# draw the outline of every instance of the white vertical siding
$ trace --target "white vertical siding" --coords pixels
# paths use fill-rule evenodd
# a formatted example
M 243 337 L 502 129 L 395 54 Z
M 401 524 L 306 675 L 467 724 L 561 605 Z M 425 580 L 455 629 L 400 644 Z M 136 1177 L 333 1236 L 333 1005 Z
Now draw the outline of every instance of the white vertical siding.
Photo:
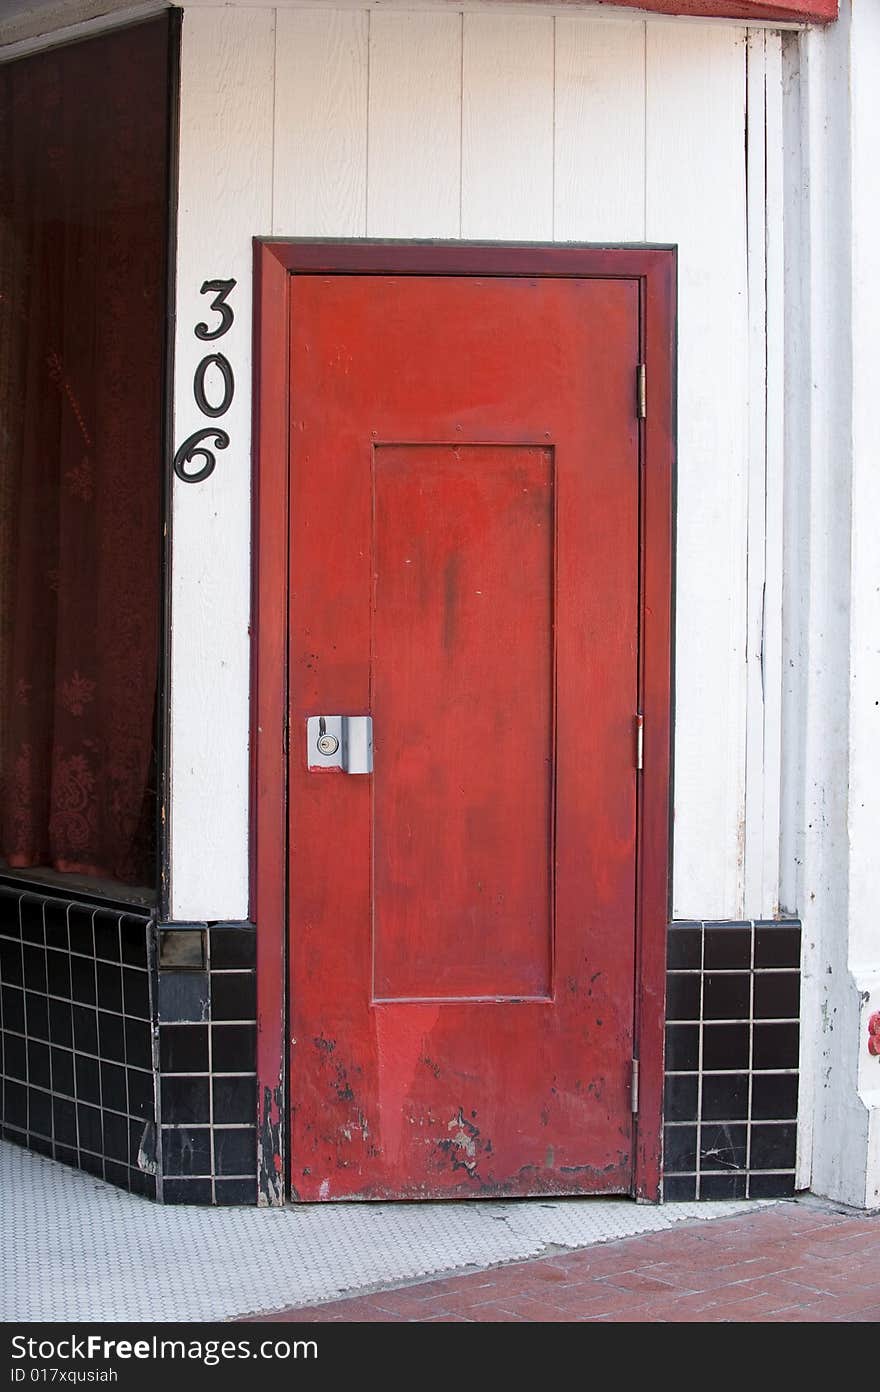
M 766 416 L 764 393 L 766 374 L 765 293 L 766 245 L 763 190 L 766 171 L 765 124 L 764 34 L 760 31 L 749 36 L 747 52 L 746 97 L 749 120 L 746 148 L 747 241 L 747 299 L 749 339 L 747 517 L 745 656 L 746 660 L 745 759 L 743 871 L 745 899 L 760 902 L 763 873 L 763 748 L 762 689 L 763 597 L 766 494 L 765 448 Z
M 554 230 L 557 240 L 584 240 L 588 228 L 590 241 L 645 241 L 645 56 L 646 40 L 645 25 L 556 17 Z
M 737 28 L 648 26 L 646 121 L 646 232 L 649 240 L 679 244 L 678 445 L 674 876 L 673 901 L 678 916 L 721 917 L 741 912 L 744 832 L 747 441 L 746 437 L 748 370 L 745 168 L 745 32 Z
M 765 36 L 765 199 L 764 210 L 766 249 L 765 281 L 766 297 L 766 476 L 764 624 L 761 668 L 764 740 L 763 872 L 760 896 L 755 898 L 764 915 L 786 907 L 781 899 L 783 633 L 784 537 L 784 337 L 784 264 L 789 255 L 785 246 L 784 225 L 780 211 L 784 203 L 783 57 L 781 35 L 767 32 Z
M 251 219 L 251 235 L 264 235 L 275 227 L 285 228 L 289 235 L 353 237 L 365 235 L 367 171 L 367 60 L 368 14 L 355 11 L 279 10 L 277 17 L 276 83 L 274 97 L 275 156 L 272 218 L 262 229 Z
M 371 236 L 454 238 L 460 234 L 462 29 L 461 14 L 410 13 L 394 14 L 377 12 L 370 14 L 369 79 L 369 171 L 367 232 Z
M 554 39 L 554 19 L 547 14 L 501 15 L 465 14 L 462 74 L 462 237 L 477 239 L 552 240 L 553 234 Z
M 762 914 L 774 914 L 779 904 L 780 762 L 782 670 L 781 644 L 783 444 L 782 440 L 783 286 L 783 219 L 767 210 L 782 207 L 781 46 L 779 35 L 760 31 L 750 35 L 748 53 L 748 132 L 747 157 L 749 365 L 749 395 L 746 682 L 746 747 L 744 904 L 760 905 Z
M 674 912 L 679 916 L 764 915 L 777 905 L 779 683 L 780 345 L 781 244 L 765 206 L 780 182 L 780 79 L 777 36 L 756 34 L 746 63 L 748 32 L 740 27 L 548 13 L 545 7 L 506 12 L 479 10 L 198 9 L 186 12 L 182 103 L 181 250 L 177 391 L 181 425 L 192 395 L 191 308 L 195 277 L 238 275 L 237 410 L 249 418 L 249 344 L 244 321 L 253 235 L 669 242 L 680 247 Z M 177 916 L 235 916 L 245 911 L 247 875 L 246 803 L 247 695 L 242 624 L 247 605 L 247 462 L 230 450 L 206 486 L 175 485 L 174 594 L 181 635 L 175 650 L 173 877 Z M 746 163 L 746 99 L 756 108 Z

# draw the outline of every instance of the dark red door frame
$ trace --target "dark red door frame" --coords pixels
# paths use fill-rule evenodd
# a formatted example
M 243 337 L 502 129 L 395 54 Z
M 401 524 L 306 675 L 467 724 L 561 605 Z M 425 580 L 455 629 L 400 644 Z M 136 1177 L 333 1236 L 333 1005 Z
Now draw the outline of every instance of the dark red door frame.
M 251 914 L 257 929 L 258 1096 L 259 1198 L 262 1204 L 283 1204 L 286 1191 L 286 1104 L 287 774 L 286 770 L 289 368 L 288 363 L 289 289 L 293 274 L 356 274 L 592 277 L 639 280 L 641 315 L 641 355 L 647 366 L 647 413 L 642 424 L 640 683 L 645 727 L 645 769 L 639 788 L 638 818 L 635 1037 L 640 1079 L 633 1185 L 634 1196 L 654 1200 L 660 1197 L 666 936 L 669 888 L 671 757 L 675 306 L 676 254 L 674 248 L 541 246 L 454 243 L 282 241 L 255 238 L 254 446 L 252 676 Z

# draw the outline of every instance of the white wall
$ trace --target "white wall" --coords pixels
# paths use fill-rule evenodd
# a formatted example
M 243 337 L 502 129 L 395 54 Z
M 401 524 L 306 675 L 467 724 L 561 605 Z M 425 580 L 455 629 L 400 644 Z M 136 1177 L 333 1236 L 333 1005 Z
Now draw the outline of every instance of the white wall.
M 250 354 L 251 236 L 401 237 L 674 242 L 680 247 L 679 402 L 674 911 L 677 917 L 770 916 L 778 906 L 782 535 L 781 361 L 782 147 L 780 39 L 770 31 L 620 15 L 607 18 L 534 6 L 506 13 L 489 4 L 458 13 L 443 9 L 186 8 L 183 27 L 175 441 L 206 423 L 192 403 L 192 374 L 204 347 L 191 334 L 207 305 L 198 288 L 205 279 L 235 277 L 236 325 L 220 345 L 236 371 L 235 405 L 223 421 L 233 440 L 210 479 L 196 486 L 174 481 L 172 607 L 172 915 L 179 920 L 246 916 L 247 840 Z

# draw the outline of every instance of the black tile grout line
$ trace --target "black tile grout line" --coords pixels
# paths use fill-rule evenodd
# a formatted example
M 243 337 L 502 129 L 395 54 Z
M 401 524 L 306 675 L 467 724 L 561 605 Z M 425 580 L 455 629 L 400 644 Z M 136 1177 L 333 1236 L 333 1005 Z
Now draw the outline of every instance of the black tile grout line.
M 206 1173 L 190 1174 L 181 1175 L 169 1175 L 165 1177 L 167 1183 L 186 1183 L 198 1181 L 213 1181 L 215 1176 Z M 216 1176 L 217 1182 L 222 1183 L 228 1180 L 233 1181 L 255 1181 L 257 1177 L 256 1172 L 248 1174 L 225 1174 Z M 235 1207 L 248 1207 L 243 1205 L 228 1205 Z M 215 1203 L 215 1206 L 222 1207 L 225 1205 Z M 214 1186 L 212 1182 L 212 1191 Z
M 2 1137 L 11 1144 L 18 1144 L 17 1137 L 27 1138 L 34 1137 L 45 1141 L 51 1139 L 43 1133 L 38 1131 L 27 1131 L 15 1126 L 4 1124 L 4 1132 L 16 1132 L 16 1139 L 12 1139 L 7 1134 Z M 117 1165 L 134 1173 L 141 1174 L 146 1173 L 130 1162 L 113 1160 L 93 1150 L 83 1148 L 81 1154 L 99 1160 L 109 1160 L 109 1163 Z M 229 1179 L 253 1179 L 257 1177 L 255 1173 L 238 1173 L 219 1176 L 220 1180 Z M 208 1178 L 207 1175 L 199 1174 L 197 1175 L 169 1176 L 173 1179 Z M 64 1146 L 65 1150 L 74 1148 L 69 1146 Z M 27 1149 L 27 1139 L 23 1144 Z M 121 1187 L 116 1184 L 112 1187 Z M 63 1164 L 67 1162 L 58 1161 Z
M 229 1026 L 237 1028 L 255 1028 L 258 1022 L 254 1019 L 187 1020 L 165 1021 L 160 1019 L 157 1023 L 160 1029 L 175 1029 L 181 1027 L 204 1027 L 210 1031 Z
M 99 995 L 98 970 L 98 958 L 96 950 L 94 956 L 94 977 L 96 1008 Z M 76 1110 L 77 1145 L 78 1154 L 82 1155 L 83 1151 L 80 1132 L 80 1111 L 77 1105 Z M 102 1045 L 100 1024 L 96 1016 L 99 1057 L 101 1053 Z M 92 946 L 96 948 L 94 915 L 92 915 Z M 101 1071 L 99 1066 L 98 1071 L 98 1078 L 99 1100 L 102 1094 Z M 122 1029 L 123 1049 L 123 1067 L 125 1062 L 125 1035 L 124 1024 Z M 101 1135 L 102 1151 L 104 1147 L 104 1126 L 102 1113 L 101 1120 Z M 104 1156 L 102 1156 L 101 1177 L 104 1178 Z M 121 950 L 121 946 L 117 925 L 117 941 Z M 68 936 L 69 934 L 69 911 L 68 913 Z M 77 1086 L 76 1076 L 73 1084 Z M 128 1097 L 126 1090 L 126 1102 Z
M 207 1004 L 209 1029 L 207 1034 L 208 1066 L 209 1074 L 213 1075 L 213 993 L 210 988 L 212 955 L 211 934 L 207 933 L 205 937 L 205 961 L 208 974 L 209 987 Z M 211 1203 L 216 1206 L 216 1160 L 213 1128 L 214 1114 L 213 1083 L 209 1081 L 208 1091 L 209 1125 L 211 1129 L 209 1135 L 211 1183 Z
M 30 939 L 20 939 L 0 932 L 0 940 L 12 943 L 20 942 L 25 946 L 37 948 L 47 953 L 52 952 L 89 961 L 93 961 L 122 970 L 129 970 L 147 974 L 147 966 L 88 952 L 36 942 Z M 215 969 L 216 973 L 234 971 L 255 973 L 255 968 L 245 968 L 241 969 Z M 180 971 L 188 973 L 191 969 L 166 969 L 162 971 Z M 766 969 L 769 970 L 795 970 L 794 969 Z
M 709 938 L 711 942 L 717 946 L 726 942 L 728 948 L 733 946 L 734 933 L 730 929 L 743 936 L 748 932 L 760 932 L 762 947 L 772 943 L 777 947 L 786 950 L 793 950 L 795 940 L 802 937 L 801 925 L 792 924 L 774 925 L 772 927 L 784 930 L 788 936 L 785 943 L 771 936 L 767 937 L 768 925 L 755 923 L 724 925 L 709 925 L 705 928 L 691 928 L 687 925 L 671 925 L 668 930 L 667 943 L 677 938 L 676 929 L 686 928 L 692 934 Z M 686 948 L 687 944 L 680 942 L 678 946 Z
M 145 962 L 141 963 L 109 957 L 104 954 L 39 942 L 25 938 L 21 939 L 0 932 L 0 941 L 15 944 L 20 942 L 24 947 L 28 947 L 47 953 L 54 953 L 91 962 L 95 962 L 120 970 L 128 970 L 145 974 L 149 970 Z
M 28 1012 L 27 995 L 23 994 L 23 1013 L 25 1033 L 25 1038 L 29 1038 L 28 1023 Z M 29 1082 L 30 1064 L 27 1048 L 25 1048 L 25 1064 L 26 1086 Z M 22 981 L 24 984 L 24 941 L 22 936 L 20 946 L 22 974 Z M 25 1101 L 25 1113 L 28 1123 L 30 1122 L 30 1099 L 26 1094 Z M 16 906 L 19 917 L 19 925 L 21 931 L 21 900 Z M 48 1020 L 47 1022 L 47 1033 L 48 1031 Z
M 210 1130 L 211 1132 L 229 1130 L 256 1130 L 256 1122 L 252 1120 L 245 1122 L 219 1122 L 196 1120 L 174 1123 L 162 1122 L 162 1130 Z
M 99 926 L 109 927 L 114 919 L 121 933 L 127 933 L 136 927 L 138 931 L 152 922 L 152 918 L 114 913 L 102 913 L 98 921 Z M 93 911 L 76 901 L 48 900 L 25 900 L 29 907 L 40 903 L 45 914 L 46 908 L 66 911 L 71 909 L 90 917 L 92 932 L 95 926 L 95 916 Z M 15 936 L 15 931 L 10 931 L 3 919 L 0 923 L 0 935 L 7 937 Z M 128 920 L 124 927 L 120 921 L 124 918 Z M 25 931 L 23 924 L 19 930 L 20 934 Z
M 695 1165 L 699 1168 L 699 1161 L 701 1142 L 701 1129 L 703 1078 L 704 1029 L 703 1020 L 704 1008 L 705 976 L 703 969 L 705 958 L 705 933 L 701 933 L 700 944 L 699 1014 L 700 1018 L 698 1040 L 697 1110 L 696 1136 L 695 1141 L 696 1146 Z M 695 1199 L 700 1200 L 700 1181 L 698 1173 L 695 1183 Z
M 205 1070 L 183 1070 L 177 1071 L 161 1070 L 161 1080 L 182 1078 L 199 1079 L 246 1078 L 254 1078 L 258 1077 L 254 1069 L 247 1071 L 224 1070 L 219 1072 L 211 1073 Z
M 30 885 L 24 885 L 20 888 L 9 885 L 2 877 L 6 872 L 0 867 L 0 902 L 10 901 L 56 905 L 63 907 L 72 905 L 92 915 L 99 914 L 103 919 L 124 918 L 149 920 L 155 917 L 153 907 L 134 903 L 124 906 L 119 902 L 92 902 L 87 895 L 58 893 L 48 890 L 44 892 Z
M 799 1076 L 799 1068 L 771 1067 L 751 1069 L 745 1066 L 739 1068 L 710 1068 L 702 1071 L 702 1075 L 695 1069 L 667 1069 L 664 1074 L 664 1078 L 685 1077 L 746 1076 L 750 1073 L 757 1077 L 772 1076 Z
M 184 933 L 194 931 L 215 931 L 221 934 L 236 930 L 253 935 L 257 929 L 254 919 L 160 919 L 155 924 L 160 933 L 171 932 Z
M 19 907 L 26 906 L 30 908 L 40 904 L 44 911 L 49 910 L 53 915 L 57 909 L 59 918 L 66 916 L 67 911 L 73 909 L 81 916 L 83 923 L 88 919 L 93 928 L 96 922 L 100 926 L 108 927 L 115 922 L 124 933 L 134 926 L 148 925 L 154 921 L 150 915 L 128 914 L 117 911 L 98 910 L 94 906 L 86 905 L 75 899 L 46 899 L 41 896 L 14 896 Z M 0 916 L 0 930 L 7 932 L 5 925 L 9 920 L 9 916 Z M 0 915 L 2 915 L 3 901 L 0 897 Z
M 141 933 L 142 928 L 149 928 L 153 921 L 152 919 L 132 919 L 124 928 L 122 923 L 117 924 L 121 934 L 134 933 L 135 928 Z M 215 966 L 213 972 L 253 972 L 256 968 L 254 963 L 239 963 L 239 966 Z M 19 927 L 17 933 L 0 920 L 0 938 L 10 938 L 15 942 L 24 932 L 24 928 Z M 192 968 L 169 965 L 162 967 L 163 972 L 191 972 Z M 82 910 L 82 904 L 71 902 L 63 907 L 69 909 Z M 55 908 L 61 901 L 48 901 L 50 908 Z M 113 963 L 122 959 L 121 958 L 103 958 Z M 33 938 L 25 938 L 25 942 L 34 942 Z M 95 930 L 95 920 L 92 919 L 92 931 Z M 86 956 L 92 956 L 91 952 L 86 952 Z M 117 919 L 119 915 L 109 915 Z
M 64 893 L 64 885 L 38 886 L 31 881 L 11 884 L 2 877 L 8 872 L 0 866 L 0 901 L 37 901 L 65 906 L 70 904 L 91 914 L 99 914 L 105 918 L 128 918 L 155 922 L 160 931 L 216 930 L 222 932 L 237 930 L 254 933 L 256 925 L 251 919 L 181 920 L 157 919 L 155 905 L 133 900 L 94 899 L 86 892 Z
M 800 1017 L 786 1016 L 760 1017 L 753 1020 L 745 1016 L 738 1017 L 678 1018 L 670 1018 L 665 1021 L 666 1025 L 727 1025 L 736 1024 L 740 1025 L 789 1024 L 801 1025 Z
M 747 1116 L 721 1118 L 707 1118 L 703 1119 L 707 1126 L 744 1126 L 752 1124 Z M 796 1124 L 797 1116 L 770 1118 L 755 1118 L 753 1124 L 760 1126 L 784 1126 Z M 677 1120 L 664 1121 L 664 1128 L 676 1128 L 693 1127 L 699 1124 L 699 1118 L 695 1117 Z M 747 1169 L 747 1165 L 739 1168 Z M 197 1125 L 200 1123 L 191 1123 Z
M 116 899 L 94 896 L 87 890 L 80 891 L 71 885 L 70 890 L 77 890 L 74 894 L 64 893 L 64 885 L 49 886 L 17 878 L 18 872 L 11 872 L 0 866 L 0 900 L 22 900 L 64 905 L 71 904 L 93 914 L 98 913 L 105 917 L 155 918 L 155 906 L 132 900 Z M 16 876 L 14 884 L 4 877 L 11 873 Z
M 111 1010 L 102 1005 L 91 1002 L 59 996 L 31 988 L 26 988 L 28 993 L 43 1000 L 52 1001 L 89 1010 L 97 1011 L 117 1019 L 129 1020 L 148 1025 L 152 1025 L 154 1017 L 131 1012 Z M 257 1024 L 256 1019 L 223 1019 L 212 1022 L 215 1026 L 234 1025 L 253 1026 Z M 158 1024 L 163 1028 L 172 1027 L 179 1025 L 206 1025 L 210 1022 L 204 1020 L 180 1021 L 166 1021 L 158 1020 Z M 23 989 L 7 983 L 3 983 L 3 989 Z M 10 1026 L 8 1032 L 14 1034 L 22 1034 Z
M 254 1019 L 184 1020 L 169 1021 L 160 1019 L 157 1023 L 160 1030 L 173 1029 L 181 1027 L 198 1027 L 202 1026 L 210 1030 L 222 1029 L 227 1026 L 238 1028 L 255 1028 L 258 1022 Z
M 129 1112 L 124 1112 L 116 1107 L 102 1105 L 93 1101 L 53 1088 L 15 1078 L 6 1079 L 15 1085 L 39 1092 L 49 1097 L 72 1103 L 76 1106 L 88 1106 L 116 1116 L 123 1117 L 136 1122 L 146 1120 Z M 69 1148 L 75 1148 L 71 1143 L 58 1141 Z
M 72 1045 L 57 1043 L 50 1039 L 45 1039 L 35 1034 L 24 1034 L 19 1031 L 9 1028 L 3 1032 L 11 1037 L 43 1044 L 50 1048 L 97 1061 L 129 1069 L 148 1076 L 152 1073 L 152 1069 L 142 1067 L 136 1064 L 126 1064 L 120 1059 L 112 1058 L 105 1054 L 97 1053 Z M 136 1023 L 149 1025 L 149 1021 L 143 1020 L 139 1017 L 116 1017 L 130 1019 Z
M 37 1093 L 45 1093 L 47 1097 L 56 1097 L 65 1102 L 72 1102 L 79 1107 L 96 1107 L 105 1112 L 110 1112 L 115 1116 L 129 1116 L 132 1122 L 144 1121 L 142 1116 L 137 1116 L 131 1111 L 123 1111 L 119 1108 L 97 1102 L 89 1101 L 89 1097 L 79 1097 L 74 1082 L 74 1091 L 67 1093 L 59 1087 L 46 1087 L 41 1083 L 33 1083 L 19 1077 L 7 1076 L 7 1082 L 13 1083 L 20 1087 L 31 1087 Z M 95 1061 L 101 1063 L 113 1063 L 113 1059 L 106 1058 Z M 61 1146 L 72 1148 L 70 1141 L 60 1141 Z M 35 1044 L 42 1044 L 43 1040 L 35 1040 Z M 120 1062 L 116 1064 L 117 1068 L 123 1068 Z
M 204 1079 L 210 1080 L 215 1079 L 238 1078 L 256 1078 L 258 1074 L 253 1070 L 246 1072 L 223 1071 L 223 1072 L 210 1073 L 203 1070 L 179 1071 L 175 1072 L 165 1071 L 161 1072 L 161 1080 L 169 1079 L 189 1079 L 193 1080 Z
M 788 975 L 800 977 L 801 973 L 799 965 L 768 967 L 762 966 L 720 967 L 697 968 L 667 967 L 666 972 L 667 976 L 695 976 L 699 975 L 720 976 Z
M 788 1176 L 797 1173 L 793 1167 L 768 1170 L 755 1170 L 749 1171 L 742 1169 L 728 1169 L 708 1171 L 671 1171 L 664 1175 L 664 1179 L 689 1178 L 697 1178 L 698 1174 L 710 1176 L 723 1175 L 733 1178 L 742 1177 L 749 1178 L 753 1174 L 757 1176 Z
M 667 928 L 671 930 L 702 929 L 744 929 L 753 926 L 785 929 L 802 927 L 802 920 L 797 916 L 788 916 L 783 918 L 736 919 L 732 918 L 701 920 L 672 918 L 667 920 Z
M 752 1132 L 754 1059 L 755 1003 L 755 975 L 753 970 L 750 974 L 749 992 L 750 1000 L 748 1035 L 749 1047 L 748 1098 L 745 1165 L 747 1174 L 751 1166 Z M 750 939 L 751 965 L 754 969 L 756 931 L 753 926 Z M 747 1179 L 746 1193 L 748 1197 L 749 1183 Z M 798 971 L 799 992 L 800 994 L 800 975 Z M 798 1084 L 798 1095 L 800 1089 Z
M 774 1165 L 772 1169 L 753 1169 L 752 1173 L 756 1175 L 794 1175 L 796 1165 Z M 705 1175 L 746 1175 L 746 1169 L 738 1169 L 731 1165 L 726 1169 L 705 1169 Z M 696 1175 L 696 1169 L 670 1169 L 664 1179 L 680 1179 L 685 1175 Z
M 129 962 L 122 962 L 86 952 L 73 951 L 69 949 L 35 943 L 29 940 L 23 940 L 23 947 L 30 948 L 47 955 L 53 954 L 81 961 L 98 964 L 121 972 L 127 971 L 147 976 L 147 967 Z M 2 940 L 7 943 L 16 943 L 16 939 L 6 938 Z
M 49 1062 L 49 1085 L 50 1099 L 54 1099 L 55 1095 L 63 1095 L 55 1087 L 53 1052 L 54 1047 L 52 1013 L 47 1004 L 47 1023 Z M 49 1107 L 52 1150 L 53 1159 L 59 1142 L 55 1134 L 55 1114 L 54 1101 L 50 1100 Z M 73 1075 L 73 1088 L 75 1093 L 77 1086 L 75 1054 L 71 1064 Z M 45 904 L 42 911 L 44 943 L 45 943 Z M 72 1006 L 70 1010 L 71 1022 L 71 1040 L 73 1040 Z M 47 969 L 47 1002 L 49 997 L 48 992 L 48 955 L 46 959 Z M 68 927 L 67 913 L 65 909 L 65 931 Z M 49 950 L 44 946 L 44 954 Z M 100 1078 L 100 1066 L 98 1066 L 98 1073 Z M 77 1156 L 80 1151 L 77 1145 Z
M 154 1164 L 155 1198 L 160 1204 L 164 1202 L 164 1158 L 162 1140 L 162 1102 L 160 1056 L 160 1033 L 158 1019 L 159 933 L 154 923 L 147 934 L 148 987 L 151 1013 L 150 1032 L 150 1051 L 153 1079 L 153 1113 L 154 1123 L 153 1158 Z

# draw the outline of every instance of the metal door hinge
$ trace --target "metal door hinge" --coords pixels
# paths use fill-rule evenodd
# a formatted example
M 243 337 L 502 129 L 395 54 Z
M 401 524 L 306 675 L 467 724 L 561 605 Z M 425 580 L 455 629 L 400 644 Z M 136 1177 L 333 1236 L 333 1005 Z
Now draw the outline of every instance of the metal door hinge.
M 632 1059 L 631 1090 L 631 1111 L 634 1115 L 638 1113 L 639 1107 L 639 1061 L 636 1057 Z
M 643 362 L 637 365 L 637 414 L 639 419 L 645 419 L 647 414 L 646 381 L 646 366 Z
M 635 717 L 636 727 L 636 769 L 641 772 L 644 767 L 644 717 L 642 713 L 637 713 Z

